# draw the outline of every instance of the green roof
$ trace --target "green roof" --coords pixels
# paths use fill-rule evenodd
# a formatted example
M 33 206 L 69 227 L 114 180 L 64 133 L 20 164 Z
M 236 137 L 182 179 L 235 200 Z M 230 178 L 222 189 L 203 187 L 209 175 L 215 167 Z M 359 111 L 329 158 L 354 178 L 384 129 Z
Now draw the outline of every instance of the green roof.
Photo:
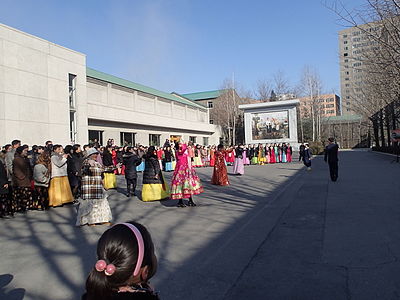
M 87 67 L 86 72 L 87 76 L 93 78 L 115 84 L 124 87 L 139 91 L 177 102 L 195 107 L 204 109 L 204 107 L 190 100 L 184 99 L 179 97 L 172 94 L 157 90 L 156 89 L 139 84 L 108 74 Z
M 225 89 L 221 89 L 223 90 L 219 90 L 207 91 L 194 93 L 184 94 L 180 94 L 184 97 L 194 101 L 198 100 L 213 99 L 218 97 L 226 91 Z

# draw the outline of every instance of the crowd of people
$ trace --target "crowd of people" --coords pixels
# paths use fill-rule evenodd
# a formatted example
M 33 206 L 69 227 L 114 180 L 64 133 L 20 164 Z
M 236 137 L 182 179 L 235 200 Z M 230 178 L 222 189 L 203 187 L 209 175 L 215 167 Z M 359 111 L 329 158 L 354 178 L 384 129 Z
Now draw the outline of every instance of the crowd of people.
M 244 165 L 260 165 L 291 162 L 293 150 L 289 144 L 239 145 L 225 148 L 221 145 L 217 146 L 204 146 L 166 140 L 162 147 L 149 146 L 125 147 L 116 146 L 113 140 L 109 139 L 104 147 L 96 142 L 82 146 L 77 144 L 64 146 L 47 141 L 44 146 L 34 145 L 30 147 L 17 139 L 4 146 L 0 154 L 0 215 L 5 216 L 29 210 L 46 210 L 52 207 L 57 207 L 72 203 L 78 204 L 77 225 L 110 224 L 112 217 L 106 191 L 117 187 L 117 175 L 124 175 L 126 182 L 127 197 L 137 196 L 136 191 L 138 172 L 143 173 L 143 184 L 141 194 L 141 201 L 155 201 L 169 198 L 178 200 L 177 207 L 196 206 L 192 197 L 203 192 L 202 184 L 194 168 L 207 167 L 214 167 L 211 183 L 217 185 L 230 185 L 226 166 L 233 165 L 233 174 L 244 175 Z M 174 172 L 169 185 L 164 178 L 163 172 Z M 188 199 L 186 205 L 182 199 Z

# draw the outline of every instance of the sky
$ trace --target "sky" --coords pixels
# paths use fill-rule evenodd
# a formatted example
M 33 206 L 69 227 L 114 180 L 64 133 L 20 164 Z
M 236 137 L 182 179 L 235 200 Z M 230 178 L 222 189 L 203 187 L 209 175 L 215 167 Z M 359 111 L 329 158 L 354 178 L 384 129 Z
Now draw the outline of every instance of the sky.
M 226 79 L 232 79 L 245 90 L 255 91 L 258 81 L 271 79 L 276 72 L 283 72 L 292 86 L 298 84 L 304 66 L 312 66 L 319 74 L 325 91 L 340 94 L 340 84 L 338 54 L 338 31 L 345 28 L 336 15 L 323 4 L 330 0 L 255 0 L 249 1 L 227 0 L 71 0 L 0 0 L 0 23 L 10 26 L 87 55 L 87 66 L 94 69 L 167 92 L 187 93 L 220 89 Z M 347 0 L 344 5 L 349 9 L 360 6 L 365 0 Z

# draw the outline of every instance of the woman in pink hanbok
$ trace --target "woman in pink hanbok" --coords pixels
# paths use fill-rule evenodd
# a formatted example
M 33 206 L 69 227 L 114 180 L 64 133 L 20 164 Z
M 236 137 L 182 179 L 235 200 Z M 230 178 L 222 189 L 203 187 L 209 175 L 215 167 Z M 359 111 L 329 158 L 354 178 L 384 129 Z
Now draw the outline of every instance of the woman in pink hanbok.
M 183 207 L 187 206 L 183 202 L 183 198 L 189 198 L 188 206 L 197 206 L 193 201 L 192 196 L 200 194 L 204 191 L 201 183 L 199 178 L 196 173 L 192 164 L 191 158 L 189 156 L 188 148 L 186 144 L 179 143 L 179 147 L 176 152 L 176 165 L 172 179 L 171 184 L 171 199 L 179 199 L 177 207 Z
M 288 142 L 287 147 L 287 162 L 290 162 L 288 163 L 292 162 L 292 148 Z

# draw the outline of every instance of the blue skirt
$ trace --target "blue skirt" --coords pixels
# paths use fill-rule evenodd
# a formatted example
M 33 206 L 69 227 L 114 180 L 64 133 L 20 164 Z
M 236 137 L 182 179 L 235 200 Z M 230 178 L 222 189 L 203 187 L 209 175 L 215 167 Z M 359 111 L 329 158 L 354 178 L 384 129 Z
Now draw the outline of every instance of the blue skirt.
M 165 165 L 165 171 L 169 172 L 174 170 L 173 167 L 172 162 L 166 162 Z
M 144 170 L 145 164 L 143 160 L 140 165 L 136 167 L 136 170 L 139 172 L 143 172 Z

